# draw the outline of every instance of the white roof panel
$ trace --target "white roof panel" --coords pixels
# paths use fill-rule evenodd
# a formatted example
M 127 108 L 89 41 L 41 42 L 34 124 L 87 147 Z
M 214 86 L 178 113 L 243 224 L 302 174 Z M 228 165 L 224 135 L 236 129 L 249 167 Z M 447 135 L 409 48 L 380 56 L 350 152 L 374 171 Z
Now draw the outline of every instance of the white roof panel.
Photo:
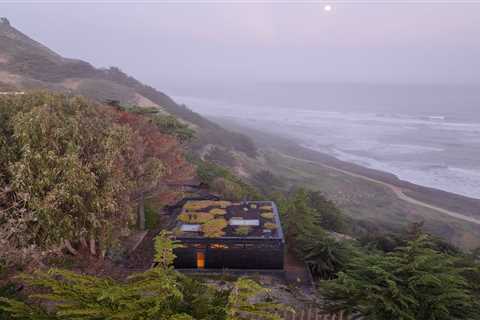
M 240 219 L 232 218 L 231 220 L 230 218 L 229 224 L 233 226 L 258 226 L 260 225 L 260 221 L 257 219 Z
M 185 224 L 181 225 L 181 231 L 186 232 L 196 232 L 200 231 L 201 227 L 199 224 Z

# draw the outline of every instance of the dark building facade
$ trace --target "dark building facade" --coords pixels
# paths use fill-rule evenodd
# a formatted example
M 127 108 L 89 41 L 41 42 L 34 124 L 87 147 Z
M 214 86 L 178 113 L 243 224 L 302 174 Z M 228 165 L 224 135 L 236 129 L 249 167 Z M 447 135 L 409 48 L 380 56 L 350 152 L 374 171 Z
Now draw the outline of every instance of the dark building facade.
M 224 235 L 217 237 L 208 237 L 191 230 L 202 229 L 192 224 L 188 224 L 183 228 L 190 230 L 179 235 L 175 238 L 182 243 L 183 247 L 174 250 L 177 257 L 174 262 L 174 267 L 180 269 L 241 269 L 264 270 L 283 270 L 285 242 L 276 205 L 272 202 L 244 202 L 242 203 L 234 203 L 230 206 L 225 208 L 225 216 L 229 226 L 224 229 Z M 250 234 L 237 235 L 235 230 L 239 228 L 248 228 Z M 272 214 L 262 213 L 264 207 L 271 208 Z M 266 220 L 262 217 L 266 216 L 270 219 Z

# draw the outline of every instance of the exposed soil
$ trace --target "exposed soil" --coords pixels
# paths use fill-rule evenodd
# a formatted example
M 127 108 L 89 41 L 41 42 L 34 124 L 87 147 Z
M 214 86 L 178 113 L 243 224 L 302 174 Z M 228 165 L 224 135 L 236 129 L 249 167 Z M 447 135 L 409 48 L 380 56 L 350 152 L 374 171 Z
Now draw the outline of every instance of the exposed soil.
M 153 262 L 154 252 L 154 239 L 160 231 L 160 229 L 156 229 L 150 230 L 148 232 L 141 242 L 134 251 L 129 254 L 124 265 L 126 269 L 132 272 L 137 272 L 144 271 L 148 269 L 152 266 Z

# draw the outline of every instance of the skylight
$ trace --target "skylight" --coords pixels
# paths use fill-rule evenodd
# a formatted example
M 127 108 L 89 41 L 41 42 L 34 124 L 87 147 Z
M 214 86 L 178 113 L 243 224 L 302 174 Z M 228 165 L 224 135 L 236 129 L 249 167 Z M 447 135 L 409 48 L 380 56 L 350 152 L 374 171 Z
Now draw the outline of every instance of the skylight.
M 201 228 L 202 227 L 198 224 L 183 224 L 182 226 L 181 224 L 180 230 L 183 232 L 199 232 Z
M 229 224 L 232 226 L 258 226 L 260 225 L 260 221 L 257 219 L 246 219 L 232 218 L 231 220 L 230 218 Z

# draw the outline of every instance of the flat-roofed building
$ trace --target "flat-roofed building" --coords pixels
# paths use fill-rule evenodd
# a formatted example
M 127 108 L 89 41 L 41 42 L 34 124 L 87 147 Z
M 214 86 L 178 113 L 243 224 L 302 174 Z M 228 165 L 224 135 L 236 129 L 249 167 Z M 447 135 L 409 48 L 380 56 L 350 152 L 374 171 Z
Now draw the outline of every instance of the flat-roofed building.
M 202 201 L 190 201 L 186 203 L 176 217 L 176 225 L 173 232 L 177 240 L 181 242 L 184 247 L 175 249 L 176 258 L 174 264 L 175 268 L 184 269 L 256 269 L 261 270 L 268 269 L 283 270 L 285 243 L 278 211 L 274 201 L 238 202 L 200 200 Z

